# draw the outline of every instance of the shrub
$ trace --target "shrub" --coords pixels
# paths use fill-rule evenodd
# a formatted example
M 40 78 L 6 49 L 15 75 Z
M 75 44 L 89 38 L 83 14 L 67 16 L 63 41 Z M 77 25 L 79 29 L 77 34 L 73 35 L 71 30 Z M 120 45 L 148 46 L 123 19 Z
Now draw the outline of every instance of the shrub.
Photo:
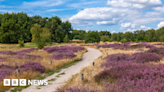
M 101 41 L 106 42 L 106 41 L 110 41 L 110 37 L 108 36 L 101 36 Z
M 33 71 L 37 71 L 43 73 L 45 69 L 40 63 L 41 62 L 34 61 L 32 62 L 30 62 L 19 66 L 20 70 L 22 71 L 26 71 L 32 69 Z
M 75 54 L 71 51 L 67 51 L 69 52 L 63 52 L 57 53 L 57 54 L 52 56 L 53 59 L 59 59 L 68 58 L 72 58 L 76 56 L 77 55 L 73 55 Z
M 128 59 L 134 62 L 144 63 L 145 62 L 158 61 L 162 58 L 161 57 L 155 53 L 143 52 L 145 53 L 136 53 L 130 56 Z
M 1 64 L 3 65 L 0 65 L 0 81 L 1 81 L 7 76 L 11 75 L 15 70 L 16 69 L 12 66 L 6 65 Z
M 24 40 L 18 40 L 19 45 L 20 47 L 24 47 Z
M 122 65 L 120 65 L 109 70 L 108 70 L 101 72 L 101 75 L 97 75 L 98 78 L 102 78 L 99 76 L 102 76 L 107 75 L 107 76 L 116 80 L 114 84 L 112 84 L 107 87 L 105 92 L 138 92 L 147 92 L 145 91 L 152 92 L 163 92 L 164 82 L 164 65 L 161 64 L 157 65 L 143 64 L 125 63 L 123 64 L 122 62 Z
M 100 37 L 98 33 L 98 32 L 91 31 L 93 32 L 88 32 L 87 36 L 85 38 L 85 43 L 95 43 L 95 42 L 99 43 L 100 41 Z
M 4 54 L 11 55 L 16 55 L 17 53 L 18 52 L 8 51 L 0 51 L 0 54 Z
M 63 42 L 68 43 L 69 42 L 69 38 L 68 35 L 65 35 L 64 40 L 63 38 Z
M 124 43 L 128 41 L 124 38 L 124 39 L 121 40 L 121 43 Z
M 113 55 L 108 55 L 106 61 L 107 62 L 104 62 L 101 66 L 109 67 L 110 66 L 114 66 L 120 63 L 121 62 L 128 60 L 129 55 L 125 54 L 111 54 Z

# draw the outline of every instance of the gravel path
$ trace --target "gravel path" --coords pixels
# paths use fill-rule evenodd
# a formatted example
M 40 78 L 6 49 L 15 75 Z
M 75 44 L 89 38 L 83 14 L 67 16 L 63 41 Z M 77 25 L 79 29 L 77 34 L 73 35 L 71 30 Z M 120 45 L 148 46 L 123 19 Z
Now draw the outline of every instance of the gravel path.
M 72 77 L 71 76 L 76 74 L 79 73 L 80 73 L 80 71 L 84 68 L 88 66 L 96 59 L 103 54 L 97 49 L 92 48 L 88 47 L 87 50 L 88 48 L 88 52 L 84 53 L 81 61 L 78 61 L 76 64 L 69 67 L 61 70 L 59 73 L 55 73 L 52 75 L 46 78 L 45 79 L 49 80 L 55 78 L 57 79 L 54 81 L 47 82 L 51 84 L 49 84 L 46 86 L 39 86 L 40 89 L 37 89 L 37 86 L 31 86 L 27 88 L 22 90 L 21 92 L 52 92 L 52 91 L 54 92 L 56 88 L 61 86 L 65 84 L 65 81 L 70 80 L 68 79 Z M 65 74 L 64 75 L 60 75 L 60 77 L 56 78 L 58 77 L 54 77 L 61 73 L 65 72 Z

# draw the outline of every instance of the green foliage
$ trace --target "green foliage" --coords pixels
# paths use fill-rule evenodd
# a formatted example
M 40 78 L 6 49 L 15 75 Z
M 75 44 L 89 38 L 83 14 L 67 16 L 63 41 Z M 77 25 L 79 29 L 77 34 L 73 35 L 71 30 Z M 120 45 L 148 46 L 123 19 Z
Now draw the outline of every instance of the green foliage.
M 37 24 L 36 24 L 31 28 L 30 32 L 31 30 L 32 36 L 32 42 L 36 44 L 39 49 L 40 47 L 40 49 L 44 47 L 45 45 L 51 41 L 50 37 L 50 33 L 49 29 L 45 28 L 41 28 L 41 25 Z
M 100 41 L 100 37 L 97 31 L 96 32 L 94 31 L 89 31 L 85 39 L 85 43 L 92 43 L 96 42 L 99 43 Z
M 24 47 L 24 40 L 18 40 L 19 45 L 20 47 Z
M 126 38 L 125 38 L 121 40 L 121 43 L 123 43 L 127 42 Z
M 69 38 L 68 35 L 65 35 L 64 40 L 63 42 L 68 43 L 69 42 Z
M 99 34 L 101 36 L 107 36 L 111 37 L 111 33 L 108 31 L 100 31 Z
M 106 41 L 110 41 L 110 37 L 108 36 L 101 36 L 101 41 L 106 42 Z
M 75 39 L 80 39 L 81 38 L 80 35 L 76 35 L 72 38 Z
M 70 38 L 71 40 L 74 39 L 84 40 L 86 35 L 86 32 L 83 30 L 73 30 L 71 34 L 70 33 Z M 77 35 L 77 36 L 76 37 L 76 35 Z
M 164 42 L 164 35 L 161 35 L 159 39 L 160 39 L 161 42 Z
M 150 39 L 148 35 L 145 35 L 144 40 L 144 41 L 149 42 L 150 42 Z
M 111 37 L 113 41 L 117 41 L 117 33 L 113 33 Z

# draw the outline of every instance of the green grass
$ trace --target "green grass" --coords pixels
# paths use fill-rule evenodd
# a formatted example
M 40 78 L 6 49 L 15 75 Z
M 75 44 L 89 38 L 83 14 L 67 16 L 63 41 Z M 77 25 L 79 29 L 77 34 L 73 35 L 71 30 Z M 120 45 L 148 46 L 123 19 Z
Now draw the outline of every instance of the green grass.
M 60 73 L 59 75 L 64 75 L 66 73 L 62 72 L 64 73 Z
M 55 81 L 56 79 L 57 78 L 53 78 L 49 80 L 47 81 Z
M 30 44 L 26 44 L 25 43 L 24 48 L 31 48 L 36 47 L 38 46 L 34 43 L 28 43 Z M 46 44 L 46 46 L 49 46 L 58 45 L 54 42 Z
M 56 76 L 54 77 L 61 77 L 58 75 Z

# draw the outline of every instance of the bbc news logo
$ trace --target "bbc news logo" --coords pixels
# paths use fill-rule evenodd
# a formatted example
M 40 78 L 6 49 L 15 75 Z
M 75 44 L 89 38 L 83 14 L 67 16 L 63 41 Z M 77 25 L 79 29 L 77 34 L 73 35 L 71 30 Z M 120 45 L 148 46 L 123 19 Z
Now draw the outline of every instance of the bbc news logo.
M 3 86 L 21 86 L 34 85 L 48 85 L 48 80 L 28 80 L 28 81 L 25 79 L 3 79 Z

